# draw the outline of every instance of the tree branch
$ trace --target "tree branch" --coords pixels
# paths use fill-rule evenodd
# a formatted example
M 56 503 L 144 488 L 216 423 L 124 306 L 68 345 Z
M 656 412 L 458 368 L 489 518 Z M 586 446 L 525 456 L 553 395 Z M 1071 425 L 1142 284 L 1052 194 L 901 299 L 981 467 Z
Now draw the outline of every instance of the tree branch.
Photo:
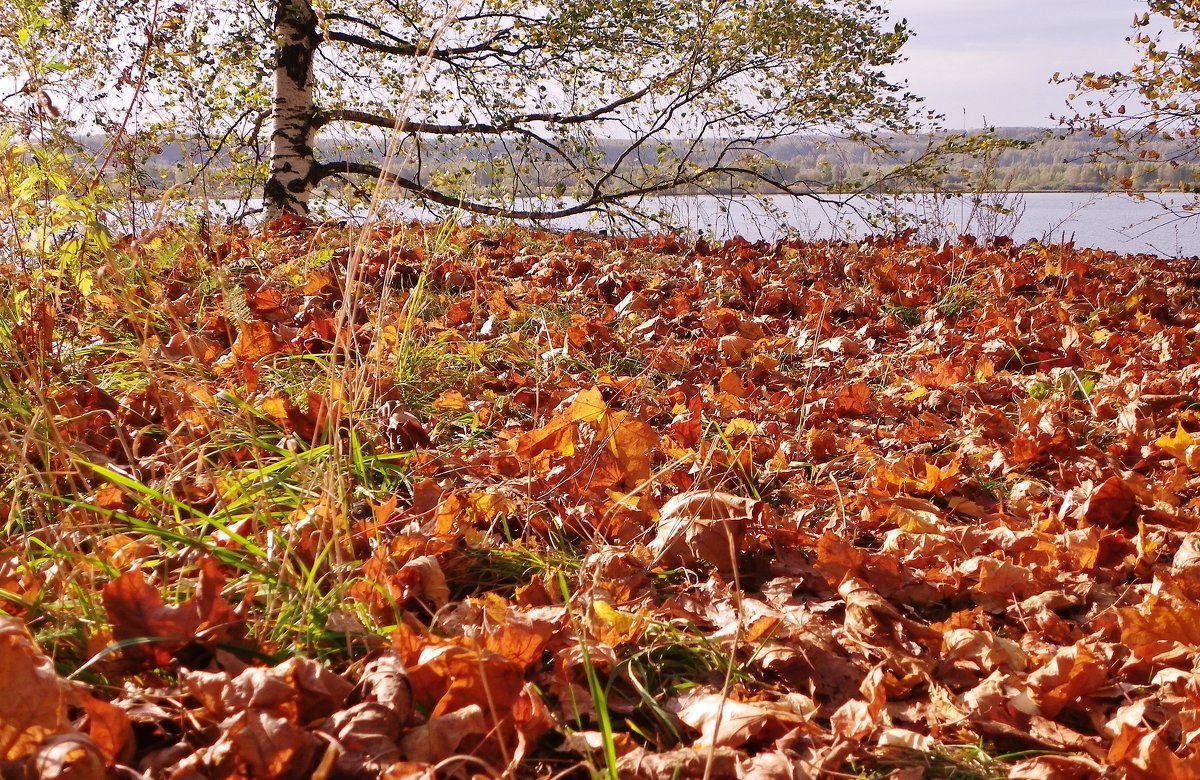
M 457 125 L 429 123 L 409 120 L 352 109 L 331 109 L 320 111 L 314 121 L 314 126 L 319 128 L 332 122 L 341 121 L 353 122 L 410 133 L 419 133 L 445 135 L 485 134 L 492 135 L 516 131 L 523 125 L 538 122 L 557 125 L 583 124 L 604 119 L 609 114 L 644 97 L 653 90 L 650 84 L 640 90 L 583 114 L 533 113 L 518 115 L 499 123 L 477 123 Z
M 594 195 L 581 203 L 559 209 L 547 210 L 533 210 L 511 209 L 456 197 L 431 188 L 421 183 L 371 164 L 351 161 L 339 161 L 320 165 L 320 179 L 347 174 L 372 177 L 381 182 L 403 189 L 431 202 L 482 215 L 524 220 L 542 221 L 600 211 L 603 207 L 618 203 L 623 200 L 662 193 L 699 180 L 701 175 L 709 175 L 707 169 L 699 175 L 683 180 L 664 181 L 644 186 L 633 186 L 621 191 Z

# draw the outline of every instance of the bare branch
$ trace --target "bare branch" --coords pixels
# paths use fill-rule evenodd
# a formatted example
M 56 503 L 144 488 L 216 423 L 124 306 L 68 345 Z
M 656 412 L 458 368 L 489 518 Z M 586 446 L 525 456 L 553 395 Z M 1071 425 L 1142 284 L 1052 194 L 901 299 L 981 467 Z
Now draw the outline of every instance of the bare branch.
M 457 125 L 430 123 L 409 120 L 352 109 L 332 109 L 320 111 L 314 121 L 316 128 L 338 121 L 352 122 L 410 133 L 421 133 L 443 135 L 492 135 L 516 131 L 523 125 L 540 122 L 557 125 L 582 124 L 604 120 L 605 116 L 648 95 L 652 90 L 652 84 L 641 89 L 583 114 L 533 113 L 514 116 L 500 123 L 476 123 Z
M 419 182 L 371 164 L 352 161 L 338 161 L 321 165 L 320 178 L 349 174 L 371 177 L 381 182 L 408 191 L 421 198 L 437 204 L 487 216 L 536 221 L 560 219 L 564 217 L 596 212 L 627 199 L 662 193 L 690 183 L 693 177 L 683 181 L 665 181 L 639 187 L 634 186 L 620 191 L 595 195 L 580 203 L 558 209 L 540 210 L 512 209 L 469 200 L 444 193 Z

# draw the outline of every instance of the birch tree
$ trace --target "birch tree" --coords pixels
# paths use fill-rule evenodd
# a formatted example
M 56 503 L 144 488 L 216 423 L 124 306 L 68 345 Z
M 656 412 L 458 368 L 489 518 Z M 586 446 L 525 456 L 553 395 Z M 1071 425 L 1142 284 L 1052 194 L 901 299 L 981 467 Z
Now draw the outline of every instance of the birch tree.
M 790 178 L 768 160 L 770 141 L 813 131 L 869 137 L 879 131 L 904 132 L 917 125 L 918 100 L 888 75 L 910 33 L 872 0 L 574 0 L 564 3 L 535 0 L 195 0 L 190 3 L 150 3 L 126 14 L 127 64 L 145 61 L 142 100 L 152 115 L 185 138 L 199 141 L 206 159 L 247 163 L 245 185 L 257 180 L 269 218 L 287 212 L 305 216 L 320 188 L 384 186 L 427 203 L 488 215 L 543 219 L 615 209 L 637 209 L 640 199 L 669 192 L 711 190 L 812 194 L 810 183 Z M 102 0 L 70 0 L 67 14 L 73 21 L 104 11 Z M 330 138 L 352 139 L 347 155 L 331 151 Z M 367 137 L 379 138 L 376 149 L 364 152 Z

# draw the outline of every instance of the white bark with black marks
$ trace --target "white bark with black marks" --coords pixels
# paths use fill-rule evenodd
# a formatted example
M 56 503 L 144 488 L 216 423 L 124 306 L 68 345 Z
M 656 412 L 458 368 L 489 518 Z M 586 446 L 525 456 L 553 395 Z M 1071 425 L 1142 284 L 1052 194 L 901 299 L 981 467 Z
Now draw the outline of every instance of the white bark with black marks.
M 264 188 L 264 206 L 266 219 L 271 220 L 285 213 L 307 215 L 310 195 L 322 176 L 321 166 L 314 157 L 313 146 L 316 129 L 316 110 L 313 93 L 313 58 L 320 41 L 316 16 L 308 0 L 278 0 L 274 21 L 274 32 L 276 41 L 272 122 L 270 172 Z

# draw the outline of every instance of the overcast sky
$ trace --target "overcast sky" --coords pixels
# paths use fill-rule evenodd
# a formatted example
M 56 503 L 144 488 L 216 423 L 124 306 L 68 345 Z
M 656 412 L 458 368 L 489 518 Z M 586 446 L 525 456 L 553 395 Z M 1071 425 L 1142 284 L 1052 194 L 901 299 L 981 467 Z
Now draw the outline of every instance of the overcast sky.
M 1126 41 L 1134 15 L 1146 10 L 1145 2 L 1134 0 L 891 0 L 889 7 L 893 18 L 906 18 L 915 34 L 905 48 L 909 60 L 896 74 L 908 80 L 913 91 L 927 99 L 927 106 L 946 115 L 946 126 L 957 129 L 991 126 L 1055 126 L 1049 115 L 1063 116 L 1068 88 L 1047 83 L 1056 70 L 1065 74 L 1093 69 L 1102 72 L 1128 68 L 1136 59 L 1136 50 Z

